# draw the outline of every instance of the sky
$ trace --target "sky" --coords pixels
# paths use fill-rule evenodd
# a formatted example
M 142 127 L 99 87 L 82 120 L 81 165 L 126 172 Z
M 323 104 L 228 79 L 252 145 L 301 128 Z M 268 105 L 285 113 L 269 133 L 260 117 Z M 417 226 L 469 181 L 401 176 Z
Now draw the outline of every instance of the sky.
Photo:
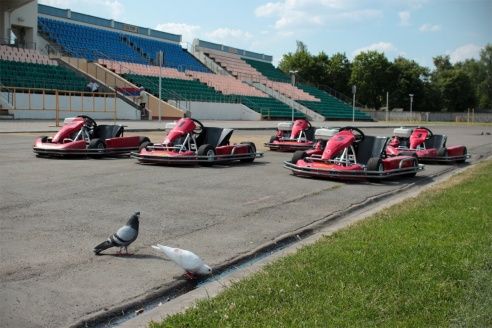
M 434 69 L 433 57 L 449 55 L 452 63 L 474 58 L 479 59 L 480 50 L 492 42 L 492 0 L 280 0 L 276 1 L 260 0 L 38 0 L 39 3 L 72 11 L 175 34 L 182 35 L 183 47 L 190 48 L 194 38 L 271 56 L 276 67 L 285 54 L 296 52 L 298 40 L 304 44 L 311 55 L 315 56 L 323 52 L 329 56 L 343 52 L 351 62 L 358 53 L 374 50 L 383 53 L 391 61 L 400 56 L 416 62 L 422 66 Z

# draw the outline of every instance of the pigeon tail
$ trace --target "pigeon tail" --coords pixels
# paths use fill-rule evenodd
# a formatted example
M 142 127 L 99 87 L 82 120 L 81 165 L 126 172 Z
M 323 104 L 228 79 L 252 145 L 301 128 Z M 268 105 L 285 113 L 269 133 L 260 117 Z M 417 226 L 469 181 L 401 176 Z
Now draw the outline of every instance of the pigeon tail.
M 94 252 L 96 255 L 100 253 L 100 252 L 109 248 L 114 247 L 114 246 L 110 240 L 109 239 L 98 245 L 94 248 Z

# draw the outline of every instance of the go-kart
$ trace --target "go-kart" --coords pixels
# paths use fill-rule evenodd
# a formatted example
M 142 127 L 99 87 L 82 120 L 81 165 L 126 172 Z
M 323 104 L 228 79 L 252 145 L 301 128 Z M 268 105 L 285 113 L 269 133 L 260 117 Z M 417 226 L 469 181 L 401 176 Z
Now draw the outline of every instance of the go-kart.
M 446 147 L 447 136 L 441 135 L 433 134 L 431 130 L 425 127 L 418 127 L 414 129 L 402 127 L 394 129 L 393 135 L 386 149 L 387 156 L 410 155 L 414 153 L 418 156 L 419 161 L 425 163 L 430 163 L 434 162 L 447 163 L 454 162 L 461 163 L 472 156 L 467 154 L 467 148 L 464 146 L 458 146 Z
M 277 133 L 270 138 L 270 142 L 263 144 L 271 149 L 273 151 L 291 151 L 313 149 L 315 142 L 314 136 L 315 128 L 311 126 L 310 122 L 304 119 L 300 119 L 293 122 L 282 122 L 278 124 Z
M 423 165 L 419 164 L 416 156 L 407 156 L 385 157 L 385 148 L 389 138 L 376 136 L 366 136 L 360 129 L 348 126 L 337 129 L 317 129 L 315 135 L 317 142 L 313 150 L 303 151 L 296 151 L 293 155 L 291 161 L 284 162 L 284 167 L 292 171 L 294 175 L 308 177 L 328 178 L 333 179 L 359 180 L 366 179 L 372 182 L 378 182 L 384 179 L 398 177 L 410 177 L 415 176 L 417 172 L 424 169 Z
M 131 151 L 138 150 L 141 144 L 150 140 L 146 137 L 136 136 L 123 136 L 124 132 L 124 125 L 98 125 L 90 116 L 80 115 L 68 121 L 53 137 L 43 136 L 37 138 L 34 143 L 33 148 L 33 152 L 40 156 L 51 156 L 55 157 L 62 156 L 87 156 L 95 158 L 99 158 L 103 156 L 129 155 Z
M 190 118 L 184 118 L 175 123 L 169 123 L 165 126 L 168 133 L 165 140 L 162 144 L 154 144 L 150 142 L 143 143 L 138 152 L 132 152 L 131 157 L 138 159 L 139 163 L 151 163 L 177 165 L 194 165 L 199 164 L 203 166 L 210 166 L 214 164 L 233 161 L 249 162 L 253 162 L 256 158 L 263 157 L 263 152 L 257 152 L 254 142 L 242 142 L 239 144 L 230 144 L 230 138 L 234 130 L 215 127 L 204 127 L 200 121 Z

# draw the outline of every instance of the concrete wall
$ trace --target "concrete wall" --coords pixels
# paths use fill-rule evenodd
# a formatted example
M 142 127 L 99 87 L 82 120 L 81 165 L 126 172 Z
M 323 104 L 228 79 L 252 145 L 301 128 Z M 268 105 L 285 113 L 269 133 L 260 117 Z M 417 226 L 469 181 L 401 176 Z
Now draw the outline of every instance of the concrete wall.
M 241 104 L 219 103 L 190 102 L 189 110 L 191 111 L 191 117 L 200 120 L 242 120 L 257 121 L 261 120 L 260 114 Z
M 68 117 L 73 117 L 79 115 L 86 115 L 96 119 L 113 119 L 115 106 L 116 105 L 116 118 L 126 120 L 134 120 L 140 117 L 140 112 L 120 99 L 116 99 L 116 104 L 114 98 L 69 96 L 59 96 L 59 106 L 60 110 L 59 117 L 62 119 Z M 55 119 L 56 115 L 56 99 L 55 95 L 27 94 L 16 94 L 14 103 L 16 108 L 21 109 L 9 109 L 9 113 L 14 115 L 14 119 Z

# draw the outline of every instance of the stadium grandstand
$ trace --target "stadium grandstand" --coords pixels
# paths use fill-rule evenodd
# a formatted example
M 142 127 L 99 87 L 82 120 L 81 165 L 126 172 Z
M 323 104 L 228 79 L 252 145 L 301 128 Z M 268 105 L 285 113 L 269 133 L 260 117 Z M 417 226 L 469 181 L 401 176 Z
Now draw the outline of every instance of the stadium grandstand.
M 136 119 L 138 110 L 137 97 L 142 86 L 150 95 L 149 105 L 151 119 L 174 119 L 189 116 L 199 119 L 239 120 L 285 120 L 305 117 L 312 120 L 343 120 L 352 119 L 352 106 L 307 83 L 291 82 L 292 78 L 273 66 L 271 56 L 195 39 L 190 49 L 182 48 L 181 36 L 125 23 L 40 4 L 36 1 L 18 0 L 1 1 L 0 12 L 3 18 L 8 16 L 8 23 L 1 26 L 0 73 L 0 86 L 2 90 L 2 112 L 18 118 L 49 118 L 54 115 L 53 110 L 27 111 L 18 104 L 32 103 L 32 94 L 43 94 L 43 101 L 58 103 L 58 97 L 67 97 L 71 103 L 88 97 L 95 98 L 96 108 L 102 101 L 98 98 L 115 97 L 114 116 L 120 119 Z M 88 92 L 87 84 L 92 81 L 98 82 L 101 94 Z M 373 120 L 369 116 L 356 109 L 356 120 Z M 98 118 L 108 118 L 109 112 L 93 110 Z M 75 115 L 57 106 L 56 111 L 62 111 L 65 116 Z M 50 108 L 43 103 L 43 109 Z

